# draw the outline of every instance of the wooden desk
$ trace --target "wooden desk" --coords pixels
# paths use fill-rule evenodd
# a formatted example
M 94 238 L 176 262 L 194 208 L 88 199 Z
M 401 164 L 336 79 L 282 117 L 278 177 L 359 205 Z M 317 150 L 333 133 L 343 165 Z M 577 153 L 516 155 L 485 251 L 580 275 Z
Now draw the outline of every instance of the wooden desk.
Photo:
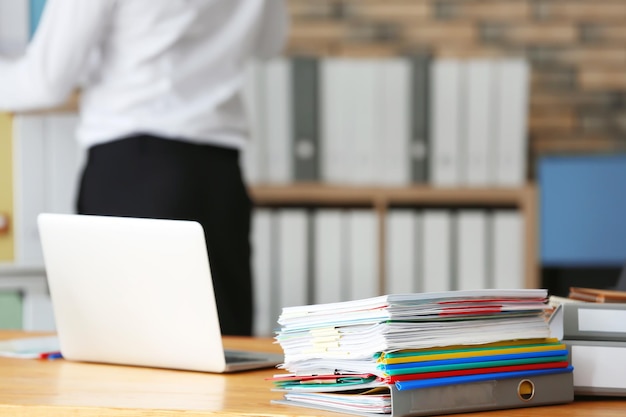
M 275 373 L 273 369 L 225 375 L 84 363 L 75 363 L 63 360 L 50 361 L 0 358 L 0 417 L 36 416 L 41 417 L 120 417 L 143 416 L 189 417 L 222 415 L 231 416 L 264 416 L 268 417 L 299 416 L 339 416 L 343 414 L 269 404 L 270 400 L 280 398 L 280 393 L 271 392 L 271 383 L 263 379 Z M 626 413 L 626 399 L 587 399 L 564 405 L 464 414 L 464 416 L 507 417 L 541 417 L 545 416 L 562 417 L 623 417 Z M 234 348 L 247 348 L 280 353 L 280 348 L 266 339 L 226 338 L 225 345 Z M 0 331 L 0 339 L 23 337 L 24 333 Z

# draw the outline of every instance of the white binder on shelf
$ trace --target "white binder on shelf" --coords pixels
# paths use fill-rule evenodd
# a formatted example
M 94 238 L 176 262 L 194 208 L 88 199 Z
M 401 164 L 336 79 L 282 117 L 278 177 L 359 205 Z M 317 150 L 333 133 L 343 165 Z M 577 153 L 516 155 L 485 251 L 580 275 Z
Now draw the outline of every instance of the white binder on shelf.
M 242 153 L 242 169 L 244 177 L 248 183 L 254 184 L 265 182 L 267 178 L 267 167 L 268 159 L 266 155 L 267 150 L 264 141 L 264 125 L 265 117 L 263 101 L 264 93 L 264 66 L 263 62 L 256 60 L 248 62 L 244 75 L 242 93 L 242 98 L 245 111 L 247 117 L 249 138 Z
M 381 144 L 381 126 L 380 99 L 379 90 L 381 83 L 380 61 L 373 59 L 352 60 L 348 63 L 350 71 L 346 72 L 343 87 L 350 104 L 346 110 L 343 122 L 348 133 L 344 139 L 349 141 L 348 149 L 345 150 L 344 161 L 349 161 L 349 168 L 346 172 L 349 183 L 361 185 L 369 185 L 375 182 L 378 176 L 380 163 L 378 149 Z
M 85 160 L 85 151 L 78 146 L 76 138 L 76 130 L 78 123 L 78 115 L 69 113 L 62 114 L 52 114 L 44 116 L 46 165 L 46 210 L 50 212 L 71 214 L 76 212 L 76 201 L 81 171 Z
M 383 59 L 379 64 L 381 72 L 377 103 L 380 125 L 380 133 L 376 140 L 379 151 L 374 157 L 379 159 L 379 172 L 374 180 L 384 186 L 405 186 L 411 183 L 411 159 L 409 150 L 411 139 L 411 63 L 406 58 Z
M 386 267 L 385 275 L 386 279 L 384 292 L 388 294 L 413 293 L 419 291 L 418 267 L 421 263 L 418 238 L 419 218 L 418 212 L 414 210 L 407 210 L 393 209 L 388 212 L 386 223 L 385 255 Z
M 23 330 L 28 331 L 56 331 L 56 324 L 51 299 L 49 294 L 40 292 L 25 292 L 23 296 Z
M 530 72 L 528 63 L 523 59 L 508 58 L 497 61 L 496 68 L 496 119 L 496 162 L 496 181 L 498 185 L 507 186 L 518 186 L 525 183 L 527 171 L 526 167 L 527 159 L 528 128 L 527 127 L 529 94 L 529 82 Z
M 460 182 L 460 156 L 462 151 L 463 114 L 463 100 L 464 80 L 461 61 L 452 59 L 441 59 L 433 61 L 431 68 L 431 121 L 430 158 L 429 175 L 432 185 L 439 186 L 458 186 Z
M 493 213 L 492 218 L 491 233 L 493 234 L 491 239 L 492 243 L 491 267 L 492 275 L 493 287 L 498 289 L 521 288 L 525 288 L 524 253 L 524 238 L 523 223 L 521 215 L 518 211 L 510 210 L 498 210 Z
M 422 251 L 422 267 L 420 274 L 422 279 L 420 288 L 422 292 L 432 292 L 447 291 L 452 289 L 452 255 L 453 251 L 452 242 L 452 214 L 446 210 L 433 210 L 429 209 L 423 211 L 422 243 L 421 247 Z
M 373 297 L 379 295 L 379 284 L 378 243 L 379 241 L 377 215 L 373 210 L 359 209 L 355 209 L 348 212 L 347 216 L 349 239 L 348 262 L 349 274 L 349 293 L 348 298 L 351 300 Z
M 293 179 L 292 154 L 292 130 L 291 99 L 292 95 L 291 88 L 291 67 L 289 58 L 276 58 L 265 63 L 264 76 L 265 80 L 264 87 L 264 113 L 265 119 L 263 123 L 264 127 L 264 141 L 267 148 L 267 182 L 282 184 L 290 183 Z
M 489 284 L 487 265 L 487 249 L 488 251 L 487 232 L 488 224 L 487 219 L 487 215 L 484 211 L 474 210 L 460 210 L 456 216 L 456 223 L 457 249 L 455 252 L 456 260 L 457 284 L 457 289 L 462 290 L 476 290 L 488 288 Z
M 348 175 L 352 167 L 351 160 L 354 152 L 350 147 L 349 139 L 353 136 L 352 131 L 352 122 L 349 118 L 351 113 L 348 83 L 351 75 L 351 60 L 336 58 L 327 58 L 322 61 L 321 68 L 320 92 L 321 114 L 321 177 L 324 182 L 331 183 L 347 183 Z
M 308 295 L 308 225 L 307 212 L 303 209 L 280 209 L 278 213 L 278 254 L 279 306 L 284 307 L 309 304 Z
M 29 1 L 25 0 L 0 0 L 0 55 L 11 56 L 17 56 L 23 54 L 28 44 L 30 32 L 29 9 Z
M 317 304 L 345 301 L 347 295 L 343 286 L 346 275 L 347 239 L 345 228 L 344 215 L 340 209 L 319 209 L 314 214 L 314 233 L 313 302 Z
M 273 227 L 274 217 L 270 209 L 262 209 L 256 208 L 253 213 L 251 238 L 252 242 L 252 268 L 254 295 L 254 311 L 253 332 L 255 336 L 264 337 L 272 336 L 276 324 L 278 309 L 274 307 L 278 302 L 273 298 L 276 293 L 276 283 L 273 278 L 274 277 L 272 261 L 274 257 L 275 247 L 272 236 L 274 231 Z
M 463 178 L 463 184 L 470 186 L 484 186 L 493 185 L 495 181 L 494 142 L 494 130 L 495 126 L 494 113 L 494 85 L 495 81 L 494 74 L 495 65 L 493 60 L 483 59 L 468 60 L 464 65 L 467 82 L 467 86 L 464 104 L 467 114 L 466 120 L 467 124 L 466 137 L 467 142 L 466 151 L 462 154 Z
M 14 134 L 13 150 L 14 160 L 14 205 L 15 261 L 18 266 L 43 267 L 43 257 L 37 224 L 37 214 L 46 211 L 46 169 L 45 122 L 43 116 L 31 115 L 15 115 L 13 124 Z
M 37 215 L 42 212 L 65 213 L 70 214 L 76 212 L 76 201 L 81 171 L 85 157 L 85 152 L 78 144 L 75 138 L 75 131 L 78 119 L 74 113 L 54 113 L 43 115 L 30 115 L 22 114 L 14 116 L 14 158 L 15 222 L 16 264 L 35 267 L 43 266 L 43 259 L 36 220 Z

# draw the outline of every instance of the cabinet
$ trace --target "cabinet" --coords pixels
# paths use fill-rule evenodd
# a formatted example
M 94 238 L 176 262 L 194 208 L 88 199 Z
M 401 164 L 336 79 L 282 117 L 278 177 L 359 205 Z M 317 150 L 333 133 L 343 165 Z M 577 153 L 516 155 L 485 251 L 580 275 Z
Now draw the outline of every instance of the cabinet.
M 386 214 L 392 209 L 398 207 L 407 207 L 424 208 L 432 207 L 456 209 L 469 208 L 492 209 L 511 208 L 519 211 L 523 221 L 523 249 L 524 280 L 526 288 L 536 288 L 540 286 L 538 271 L 537 248 L 537 196 L 536 187 L 531 184 L 514 188 L 449 188 L 422 186 L 398 187 L 371 187 L 339 186 L 314 183 L 300 183 L 289 185 L 256 185 L 250 188 L 251 196 L 257 207 L 279 208 L 290 207 L 319 208 L 370 208 L 375 211 L 378 219 L 379 293 L 384 294 L 386 289 L 385 262 Z

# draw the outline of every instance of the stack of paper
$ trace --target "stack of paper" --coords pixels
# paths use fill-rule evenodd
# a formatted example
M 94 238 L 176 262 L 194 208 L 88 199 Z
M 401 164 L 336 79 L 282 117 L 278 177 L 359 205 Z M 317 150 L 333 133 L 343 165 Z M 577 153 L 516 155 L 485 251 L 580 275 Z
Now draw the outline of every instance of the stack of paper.
M 515 378 L 541 377 L 545 375 L 571 374 L 565 345 L 550 336 L 550 330 L 544 314 L 549 308 L 546 290 L 482 290 L 411 294 L 396 294 L 349 302 L 284 308 L 279 320 L 281 327 L 276 337 L 285 354 L 285 363 L 280 366 L 290 372 L 273 377 L 277 389 L 285 392 L 285 403 L 351 412 L 391 414 L 394 407 L 393 392 L 452 386 Z M 567 402 L 572 394 L 571 375 L 567 375 L 570 389 L 555 397 L 557 402 Z M 485 399 L 484 409 L 491 409 L 497 402 Z

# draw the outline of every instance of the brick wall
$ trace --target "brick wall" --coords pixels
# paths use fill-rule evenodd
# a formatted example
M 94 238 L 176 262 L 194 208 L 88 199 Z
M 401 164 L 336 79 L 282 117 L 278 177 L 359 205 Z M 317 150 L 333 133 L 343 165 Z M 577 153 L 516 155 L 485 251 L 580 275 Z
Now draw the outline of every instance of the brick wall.
M 532 86 L 529 119 L 531 173 L 533 159 L 542 154 L 617 152 L 626 150 L 626 0 L 288 0 L 292 19 L 292 28 L 288 50 L 291 54 L 310 54 L 322 56 L 391 56 L 426 51 L 435 56 L 480 57 L 513 54 L 526 56 L 532 64 Z

